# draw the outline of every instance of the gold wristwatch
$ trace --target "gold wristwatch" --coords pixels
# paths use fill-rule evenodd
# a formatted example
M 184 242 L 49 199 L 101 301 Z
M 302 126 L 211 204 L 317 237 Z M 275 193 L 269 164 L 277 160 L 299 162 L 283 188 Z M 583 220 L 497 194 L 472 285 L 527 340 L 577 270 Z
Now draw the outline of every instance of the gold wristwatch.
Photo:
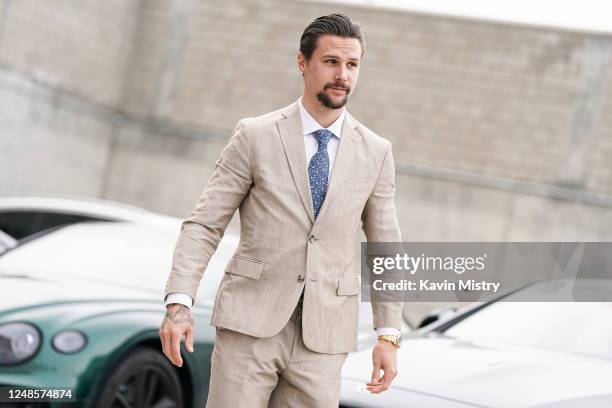
M 397 348 L 399 348 L 400 347 L 399 338 L 401 336 L 397 335 L 379 335 L 378 338 L 378 340 L 382 340 L 387 341 L 391 343 Z

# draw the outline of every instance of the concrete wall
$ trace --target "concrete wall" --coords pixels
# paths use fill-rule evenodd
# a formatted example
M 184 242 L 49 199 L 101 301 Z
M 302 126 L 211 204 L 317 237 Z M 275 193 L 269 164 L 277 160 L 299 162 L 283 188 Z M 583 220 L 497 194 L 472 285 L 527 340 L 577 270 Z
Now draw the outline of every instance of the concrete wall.
M 102 3 L 95 1 L 69 1 L 1 0 L 0 8 L 0 193 L 32 192 L 73 194 L 97 197 L 101 196 L 117 124 L 116 115 L 123 103 L 126 73 L 130 67 L 133 33 L 138 22 L 138 1 L 115 0 Z
M 301 79 L 295 63 L 300 32 L 315 16 L 342 10 L 363 24 L 367 37 L 367 49 L 358 87 L 349 104 L 350 111 L 366 125 L 393 142 L 398 174 L 398 209 L 405 240 L 610 240 L 612 236 L 612 141 L 612 97 L 611 74 L 612 36 L 489 23 L 400 12 L 297 1 L 251 0 L 218 2 L 186 0 L 44 2 L 3 0 L 0 11 L 0 193 L 33 192 L 61 192 L 115 199 L 183 217 L 192 209 L 231 130 L 241 117 L 258 115 L 293 102 L 301 92 Z

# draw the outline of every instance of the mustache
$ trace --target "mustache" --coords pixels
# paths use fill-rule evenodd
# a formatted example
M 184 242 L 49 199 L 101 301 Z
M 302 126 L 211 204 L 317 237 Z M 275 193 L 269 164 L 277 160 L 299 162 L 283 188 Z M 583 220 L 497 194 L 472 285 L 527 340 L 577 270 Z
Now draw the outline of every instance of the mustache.
M 324 90 L 328 89 L 329 88 L 337 88 L 342 89 L 347 91 L 347 93 L 350 93 L 350 87 L 348 87 L 340 83 L 329 83 L 325 85 Z

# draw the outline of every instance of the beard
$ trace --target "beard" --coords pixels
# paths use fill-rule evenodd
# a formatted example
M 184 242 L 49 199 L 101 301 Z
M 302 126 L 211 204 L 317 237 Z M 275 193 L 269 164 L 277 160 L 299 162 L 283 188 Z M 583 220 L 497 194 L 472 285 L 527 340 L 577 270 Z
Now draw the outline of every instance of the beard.
M 317 98 L 322 104 L 328 108 L 336 110 L 344 107 L 348 100 L 348 96 L 350 92 L 350 88 L 349 88 L 340 84 L 329 83 L 325 85 L 324 90 L 317 94 Z M 345 96 L 338 102 L 334 102 L 327 93 L 323 92 L 330 87 L 342 88 L 346 90 Z

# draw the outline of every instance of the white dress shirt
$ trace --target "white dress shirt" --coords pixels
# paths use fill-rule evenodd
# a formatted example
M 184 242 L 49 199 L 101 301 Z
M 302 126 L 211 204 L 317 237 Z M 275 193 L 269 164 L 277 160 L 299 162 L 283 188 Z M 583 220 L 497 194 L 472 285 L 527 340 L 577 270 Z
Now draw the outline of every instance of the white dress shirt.
M 318 151 L 318 142 L 314 134 L 314 132 L 323 128 L 308 112 L 304 106 L 301 97 L 298 101 L 298 106 L 301 117 L 307 163 L 306 164 L 307 168 L 312 157 Z M 342 127 L 346 112 L 345 108 L 342 108 L 342 112 L 338 118 L 327 128 L 334 136 L 329 141 L 327 147 L 329 159 L 329 169 L 328 180 L 331 180 L 331 175 L 337 152 L 340 140 Z M 165 303 L 166 306 L 171 303 L 179 303 L 191 308 L 193 304 L 193 300 L 190 296 L 183 293 L 175 292 L 168 294 Z M 377 329 L 377 335 L 400 335 L 399 329 L 393 328 L 382 327 Z

